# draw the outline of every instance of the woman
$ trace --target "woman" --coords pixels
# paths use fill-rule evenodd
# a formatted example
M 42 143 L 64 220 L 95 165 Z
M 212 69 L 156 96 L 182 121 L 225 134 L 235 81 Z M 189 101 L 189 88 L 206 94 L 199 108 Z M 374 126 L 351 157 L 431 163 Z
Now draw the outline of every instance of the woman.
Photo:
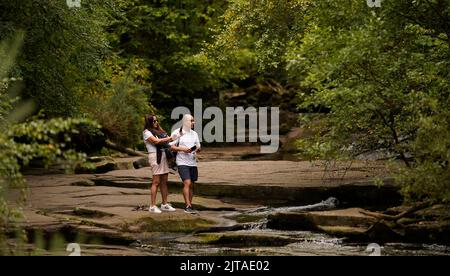
M 176 210 L 167 202 L 168 194 L 168 189 L 167 185 L 169 169 L 165 152 L 162 147 L 168 143 L 177 139 L 180 136 L 176 134 L 171 137 L 168 137 L 165 131 L 161 128 L 155 115 L 147 115 L 145 118 L 145 124 L 143 134 L 143 138 L 149 154 L 149 162 L 152 172 L 151 199 L 151 203 L 149 208 L 149 212 L 154 213 L 160 213 L 164 211 L 172 212 Z M 161 208 L 156 207 L 156 198 L 158 186 L 160 187 L 162 198 Z

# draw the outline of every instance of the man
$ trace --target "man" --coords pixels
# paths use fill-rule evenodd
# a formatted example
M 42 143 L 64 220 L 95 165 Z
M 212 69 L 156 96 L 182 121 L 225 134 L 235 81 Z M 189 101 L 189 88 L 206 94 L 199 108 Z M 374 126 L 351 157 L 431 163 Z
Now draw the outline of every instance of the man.
M 178 168 L 178 171 L 183 183 L 183 194 L 186 207 L 184 212 L 194 214 L 197 212 L 192 207 L 193 191 L 193 187 L 198 178 L 198 174 L 196 154 L 200 152 L 200 144 L 198 134 L 193 130 L 195 123 L 194 117 L 189 114 L 184 114 L 182 121 L 182 125 L 181 129 L 177 129 L 171 134 L 181 137 L 178 139 L 170 143 L 172 150 L 177 151 L 176 163 Z

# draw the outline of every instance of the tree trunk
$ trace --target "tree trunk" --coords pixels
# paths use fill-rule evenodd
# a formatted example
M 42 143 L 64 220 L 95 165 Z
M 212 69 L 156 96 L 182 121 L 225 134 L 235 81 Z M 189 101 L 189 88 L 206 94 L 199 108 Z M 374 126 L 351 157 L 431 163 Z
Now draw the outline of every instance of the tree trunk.
M 136 151 L 132 149 L 121 146 L 114 143 L 109 140 L 106 140 L 106 147 L 123 153 L 128 154 L 132 156 L 138 156 L 147 157 L 147 155 L 141 152 Z
M 376 212 L 364 211 L 360 211 L 362 214 L 377 218 L 377 219 L 390 221 L 394 221 L 396 222 L 402 218 L 410 214 L 426 208 L 430 206 L 431 206 L 430 202 L 422 202 L 410 208 L 409 209 L 394 216 L 384 214 Z

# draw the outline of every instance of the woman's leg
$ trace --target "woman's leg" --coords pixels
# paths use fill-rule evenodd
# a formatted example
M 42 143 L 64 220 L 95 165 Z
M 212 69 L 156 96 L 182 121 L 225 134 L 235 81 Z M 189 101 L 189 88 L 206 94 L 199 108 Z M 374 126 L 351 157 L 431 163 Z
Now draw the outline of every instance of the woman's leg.
M 168 191 L 168 187 L 167 183 L 168 179 L 168 174 L 162 174 L 164 175 L 160 175 L 160 187 L 162 198 L 162 204 L 167 204 L 168 196 L 169 192 Z
M 185 179 L 183 182 L 184 186 L 183 191 L 183 196 L 185 201 L 186 207 L 192 206 L 191 205 L 191 197 L 190 193 L 191 187 L 192 184 L 190 179 Z
M 161 181 L 161 175 L 153 175 L 152 179 L 151 194 L 151 207 L 156 205 L 156 199 L 158 186 L 160 185 Z

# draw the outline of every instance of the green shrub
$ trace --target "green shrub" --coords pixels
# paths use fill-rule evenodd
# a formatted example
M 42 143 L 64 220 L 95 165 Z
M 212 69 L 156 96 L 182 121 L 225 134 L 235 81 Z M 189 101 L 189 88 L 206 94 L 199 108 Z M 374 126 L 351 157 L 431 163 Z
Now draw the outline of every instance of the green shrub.
M 0 105 L 0 128 L 4 131 L 0 131 L 0 255 L 14 254 L 13 248 L 8 245 L 7 240 L 15 238 L 22 241 L 26 238 L 17 226 L 17 222 L 22 218 L 20 207 L 26 197 L 26 184 L 20 172 L 21 166 L 28 164 L 32 159 L 39 158 L 46 164 L 61 163 L 68 169 L 72 168 L 78 163 L 84 161 L 85 155 L 67 147 L 71 140 L 71 135 L 79 133 L 78 129 L 81 125 L 98 129 L 100 125 L 89 119 L 65 119 L 57 118 L 49 120 L 30 120 L 23 123 L 18 123 L 10 120 L 12 113 L 28 113 L 29 106 L 20 106 L 16 109 L 9 103 Z M 0 100 L 8 99 L 7 91 L 11 80 L 9 74 L 22 39 L 19 34 L 14 40 L 0 43 L 0 60 L 8 61 L 0 64 Z M 19 190 L 22 195 L 15 204 L 6 200 L 11 189 Z M 19 233 L 15 237 L 10 233 Z
M 121 145 L 133 147 L 141 141 L 141 135 L 143 128 L 144 120 L 143 122 L 144 115 L 148 113 L 152 110 L 147 97 L 143 91 L 138 85 L 128 82 L 126 78 L 121 80 L 108 91 L 106 95 L 100 96 L 95 96 L 86 105 L 87 112 L 102 126 L 102 130 L 110 140 Z

